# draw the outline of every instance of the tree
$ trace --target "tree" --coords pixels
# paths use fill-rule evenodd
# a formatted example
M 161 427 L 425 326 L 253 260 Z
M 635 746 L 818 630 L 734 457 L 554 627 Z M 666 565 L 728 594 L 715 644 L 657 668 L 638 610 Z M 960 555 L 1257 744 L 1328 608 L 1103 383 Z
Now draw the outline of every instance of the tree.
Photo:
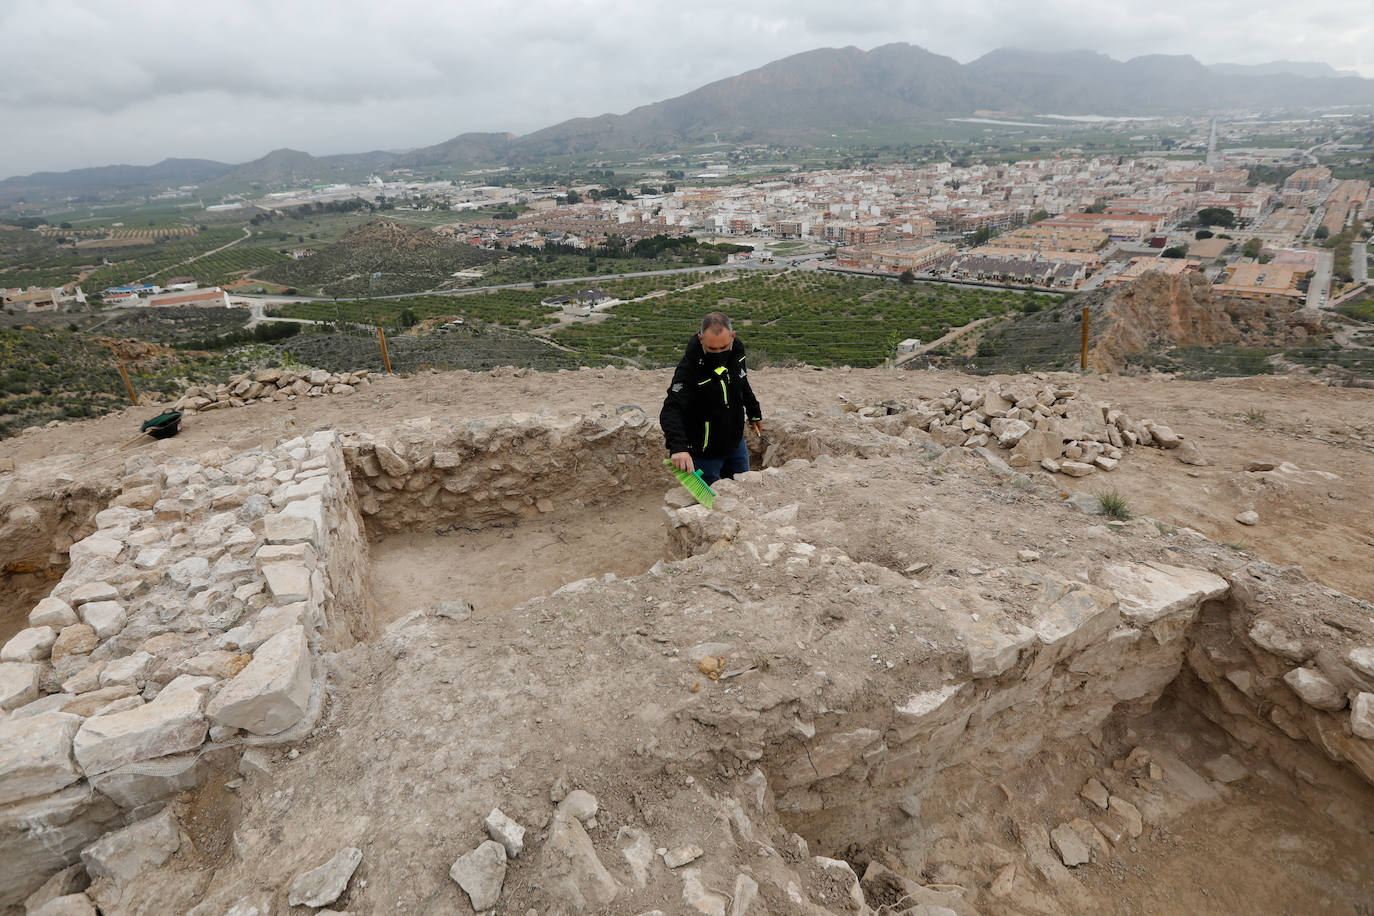
M 1228 209 L 1213 207 L 1208 207 L 1198 211 L 1196 219 L 1199 224 L 1206 226 L 1219 226 L 1227 228 L 1234 227 L 1236 222 L 1235 213 Z
M 1314 233 L 1314 238 L 1319 240 L 1322 239 L 1326 239 L 1330 234 L 1328 227 L 1324 225 L 1320 225 Z
M 580 203 L 582 199 L 580 194 L 574 190 L 569 190 L 565 198 L 565 202 L 570 205 L 572 205 Z
M 1214 234 L 1210 230 L 1204 229 L 1199 229 L 1195 234 L 1195 240 L 1201 240 L 1214 237 Z
M 915 276 L 912 270 L 906 268 L 899 276 L 899 283 L 903 285 L 912 285 L 915 281 Z
M 1032 224 L 1037 223 L 1050 217 L 1050 215 L 1048 211 L 1044 209 L 1039 209 L 1032 214 L 1030 220 Z
M 1162 253 L 1161 257 L 1174 259 L 1183 258 L 1187 255 L 1188 246 L 1185 244 L 1166 248 Z
M 1242 246 L 1242 253 L 1245 257 L 1252 258 L 1257 258 L 1263 246 L 1262 240 L 1256 238 L 1251 238 Z
M 409 328 L 414 326 L 419 323 L 419 319 L 416 313 L 411 308 L 405 308 L 399 315 L 397 320 L 401 327 Z

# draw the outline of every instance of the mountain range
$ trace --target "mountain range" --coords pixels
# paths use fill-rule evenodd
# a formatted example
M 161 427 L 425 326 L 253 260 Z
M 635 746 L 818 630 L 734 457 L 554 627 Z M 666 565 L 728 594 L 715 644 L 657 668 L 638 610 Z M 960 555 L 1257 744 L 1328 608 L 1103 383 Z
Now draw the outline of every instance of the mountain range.
M 1261 65 L 1218 64 L 1209 67 L 1189 56 L 1148 55 L 1121 62 L 1094 51 L 1046 52 L 999 48 L 967 64 L 899 42 L 864 51 L 854 47 L 818 49 L 787 57 L 667 100 L 638 107 L 626 113 L 573 119 L 519 137 L 502 133 L 464 133 L 435 145 L 400 153 L 386 151 L 319 157 L 284 148 L 252 162 L 232 165 L 204 160 L 169 159 L 152 166 L 112 166 L 10 178 L 0 182 L 0 204 L 30 198 L 163 188 L 177 185 L 282 187 L 358 176 L 359 172 L 535 162 L 546 157 L 621 150 L 664 151 L 708 140 L 808 143 L 838 130 L 930 123 L 975 113 L 1134 116 L 1205 113 L 1227 109 L 1309 108 L 1338 105 L 1374 105 L 1374 81 L 1318 63 L 1280 61 Z

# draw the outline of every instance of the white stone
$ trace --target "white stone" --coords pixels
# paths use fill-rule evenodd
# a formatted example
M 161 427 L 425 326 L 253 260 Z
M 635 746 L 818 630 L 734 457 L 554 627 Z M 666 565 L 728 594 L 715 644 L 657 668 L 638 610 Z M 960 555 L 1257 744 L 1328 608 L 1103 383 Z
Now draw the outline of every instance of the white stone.
M 960 683 L 951 683 L 935 689 L 911 695 L 907 700 L 895 707 L 897 714 L 919 721 L 943 707 L 964 685 Z
M 1031 425 L 1023 420 L 995 418 L 989 424 L 993 433 L 997 438 L 999 446 L 1003 448 L 1013 448 L 1032 429 Z
M 498 902 L 506 871 L 506 853 L 502 844 L 488 839 L 472 851 L 458 858 L 450 868 L 450 877 L 468 894 L 473 909 L 478 912 L 490 909 Z
M 1234 518 L 1235 521 L 1246 526 L 1256 526 L 1259 522 L 1259 514 L 1253 510 L 1248 510 L 1237 514 Z
M 1374 677 L 1374 649 L 1362 647 L 1353 648 L 1347 653 L 1346 658 L 1350 665 L 1365 675 Z
M 1118 460 L 1102 455 L 1098 455 L 1092 460 L 1096 466 L 1105 471 L 1112 471 L 1118 466 Z
M 81 852 L 81 859 L 92 878 L 109 878 L 120 884 L 128 882 L 147 869 L 162 865 L 180 846 L 180 830 L 176 819 L 168 809 L 163 812 L 105 836 Z
M 580 822 L 585 824 L 596 815 L 599 805 L 594 795 L 581 789 L 577 789 L 568 793 L 558 806 L 558 811 L 573 816 Z
M 1092 803 L 1099 809 L 1106 810 L 1109 804 L 1109 793 L 1106 787 L 1096 778 L 1089 778 L 1080 791 L 1080 796 Z
M 654 847 L 650 837 L 643 829 L 623 825 L 616 835 L 616 844 L 630 869 L 637 886 L 642 889 L 647 885 L 650 867 L 653 861 Z
M 683 887 L 682 896 L 685 906 L 685 912 L 703 914 L 707 916 L 726 916 L 726 902 L 724 897 L 709 890 L 702 879 L 700 869 L 692 868 L 681 873 Z
M 146 546 L 139 550 L 134 559 L 134 566 L 141 569 L 153 569 L 159 567 L 170 554 L 168 548 Z
M 285 516 L 307 519 L 313 523 L 314 533 L 310 536 L 310 540 L 318 550 L 324 547 L 324 542 L 328 529 L 327 515 L 322 499 L 317 496 L 290 502 L 280 513 Z
M 95 601 L 117 600 L 119 596 L 117 589 L 109 583 L 101 581 L 83 583 L 73 590 L 70 597 L 73 605 L 79 605 Z
M 1133 838 L 1139 838 L 1143 832 L 1143 820 L 1140 812 L 1136 806 L 1119 796 L 1113 795 L 1109 802 L 1109 811 L 1119 819 L 1125 827 L 1128 834 Z
M 26 662 L 0 662 L 0 712 L 6 712 L 24 705 L 37 699 L 42 665 Z
M 22 629 L 10 639 L 0 650 L 0 662 L 29 662 L 40 661 L 49 657 L 53 645 L 57 637 L 56 631 L 49 625 Z
M 47 626 L 59 631 L 66 626 L 78 623 L 79 619 L 76 613 L 69 604 L 61 599 L 49 596 L 42 599 L 29 614 L 28 621 L 30 627 L 40 627 Z
M 309 606 L 306 602 L 296 602 L 282 607 L 266 607 L 258 615 L 250 627 L 245 628 L 242 635 L 237 636 L 236 644 L 246 651 L 252 652 L 275 635 L 296 626 L 304 626 L 308 632 L 312 629 Z
M 1374 693 L 1360 692 L 1355 697 L 1352 703 L 1351 718 L 1352 731 L 1358 737 L 1368 740 L 1374 740 Z
M 1346 696 L 1338 687 L 1318 671 L 1300 666 L 1287 673 L 1283 679 L 1305 703 L 1324 710 L 1335 711 L 1343 709 L 1346 704 Z
M 90 785 L 124 808 L 134 809 L 195 787 L 203 780 L 204 772 L 199 753 L 191 752 L 129 763 L 107 772 L 90 776 Z
M 342 895 L 363 857 L 362 851 L 353 847 L 345 847 L 337 852 L 329 861 L 316 868 L 298 875 L 292 883 L 288 900 L 290 906 L 324 907 L 332 903 Z
M 210 563 L 205 557 L 187 557 L 174 564 L 167 572 L 167 576 L 174 583 L 187 589 L 200 589 L 206 586 L 210 577 Z
M 1102 574 L 1100 584 L 1114 592 L 1119 600 L 1122 618 L 1138 626 L 1151 624 L 1166 617 L 1182 613 L 1190 618 L 1201 602 L 1223 596 L 1230 587 L 1224 579 L 1206 570 L 1155 563 L 1133 564 L 1107 567 Z
M 758 896 L 759 890 L 757 882 L 747 875 L 739 874 L 736 879 L 732 896 L 732 902 L 730 916 L 745 916 Z
M 1051 844 L 1065 865 L 1071 867 L 1088 863 L 1091 858 L 1090 850 L 1076 832 L 1066 824 L 1061 824 L 1049 833 Z
M 84 893 L 75 893 L 53 898 L 41 906 L 27 911 L 27 916 L 97 916 L 97 911 L 90 897 Z
M 100 675 L 99 682 L 102 686 L 130 685 L 141 689 L 149 668 L 156 659 L 153 655 L 141 651 L 109 662 Z
M 118 634 L 127 623 L 127 615 L 122 605 L 115 601 L 99 601 L 81 605 L 80 612 L 84 623 L 90 626 L 99 640 L 103 640 Z
M 82 723 L 79 717 L 58 712 L 51 712 L 0 722 L 0 805 L 55 792 L 77 781 L 81 776 L 72 760 L 73 737 Z
M 304 628 L 296 626 L 272 637 L 258 648 L 251 662 L 222 688 L 207 709 L 207 714 L 216 724 L 241 728 L 258 735 L 276 734 L 295 724 L 307 711 L 311 688 L 311 657 Z
M 1270 620 L 1262 619 L 1253 622 L 1247 634 L 1255 644 L 1269 652 L 1299 662 L 1304 661 L 1306 652 L 1304 646 L 1300 640 L 1286 632 Z
M 685 845 L 666 850 L 662 857 L 665 864 L 669 869 L 675 869 L 694 861 L 705 853 L 698 845 Z
M 509 858 L 517 858 L 523 850 L 523 841 L 525 829 L 506 815 L 499 809 L 494 808 L 484 820 L 484 824 L 490 837 L 504 847 Z
M 73 564 L 86 560 L 101 559 L 113 560 L 117 559 L 124 549 L 124 544 L 120 541 L 97 532 L 72 545 L 69 549 L 69 556 Z
M 262 572 L 274 601 L 280 604 L 287 604 L 308 600 L 310 596 L 310 571 L 303 563 L 287 562 L 263 563 Z
M 1094 465 L 1072 460 L 1065 460 L 1059 463 L 1059 468 L 1062 473 L 1068 476 L 1075 477 L 1081 477 L 1089 475 L 1095 471 Z
M 128 763 L 183 752 L 199 746 L 204 740 L 208 725 L 202 712 L 205 700 L 204 692 L 214 683 L 212 679 L 182 675 L 168 684 L 153 701 L 136 709 L 86 720 L 74 738 L 74 752 L 77 763 L 88 775 L 106 772 Z
M 541 849 L 538 865 L 546 896 L 576 912 L 605 912 L 621 888 L 600 862 L 590 839 L 578 819 L 565 812 L 555 812 L 548 837 Z
M 1166 449 L 1172 449 L 1177 448 L 1182 445 L 1183 440 L 1168 427 L 1155 424 L 1150 427 L 1150 432 L 1154 440 L 1162 447 Z

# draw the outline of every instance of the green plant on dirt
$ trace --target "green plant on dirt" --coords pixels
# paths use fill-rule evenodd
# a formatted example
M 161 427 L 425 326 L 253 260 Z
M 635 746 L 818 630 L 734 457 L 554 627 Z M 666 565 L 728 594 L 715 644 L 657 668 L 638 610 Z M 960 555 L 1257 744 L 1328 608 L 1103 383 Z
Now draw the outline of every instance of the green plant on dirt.
M 1096 494 L 1099 507 L 1103 515 L 1118 520 L 1125 521 L 1132 518 L 1133 514 L 1124 496 L 1118 490 L 1114 490 L 1100 492 Z
M 1264 412 L 1260 410 L 1252 408 L 1244 412 L 1241 416 L 1242 421 L 1248 425 L 1255 426 L 1263 426 L 1266 420 L 1266 416 Z

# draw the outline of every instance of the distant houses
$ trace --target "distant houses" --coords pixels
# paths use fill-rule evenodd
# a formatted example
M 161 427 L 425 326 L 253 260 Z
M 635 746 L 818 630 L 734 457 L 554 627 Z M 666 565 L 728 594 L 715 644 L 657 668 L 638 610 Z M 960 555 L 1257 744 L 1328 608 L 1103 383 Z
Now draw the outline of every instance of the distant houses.
M 80 287 L 75 287 L 70 291 L 61 287 L 48 288 L 31 287 L 29 288 L 0 289 L 0 303 L 4 308 L 12 311 L 27 312 L 55 311 L 67 307 L 86 304 L 86 297 Z
M 541 300 L 541 305 L 549 308 L 560 307 L 566 312 L 572 314 L 581 314 L 617 303 L 620 301 L 599 288 L 582 289 L 573 295 L 560 295 L 547 297 Z

